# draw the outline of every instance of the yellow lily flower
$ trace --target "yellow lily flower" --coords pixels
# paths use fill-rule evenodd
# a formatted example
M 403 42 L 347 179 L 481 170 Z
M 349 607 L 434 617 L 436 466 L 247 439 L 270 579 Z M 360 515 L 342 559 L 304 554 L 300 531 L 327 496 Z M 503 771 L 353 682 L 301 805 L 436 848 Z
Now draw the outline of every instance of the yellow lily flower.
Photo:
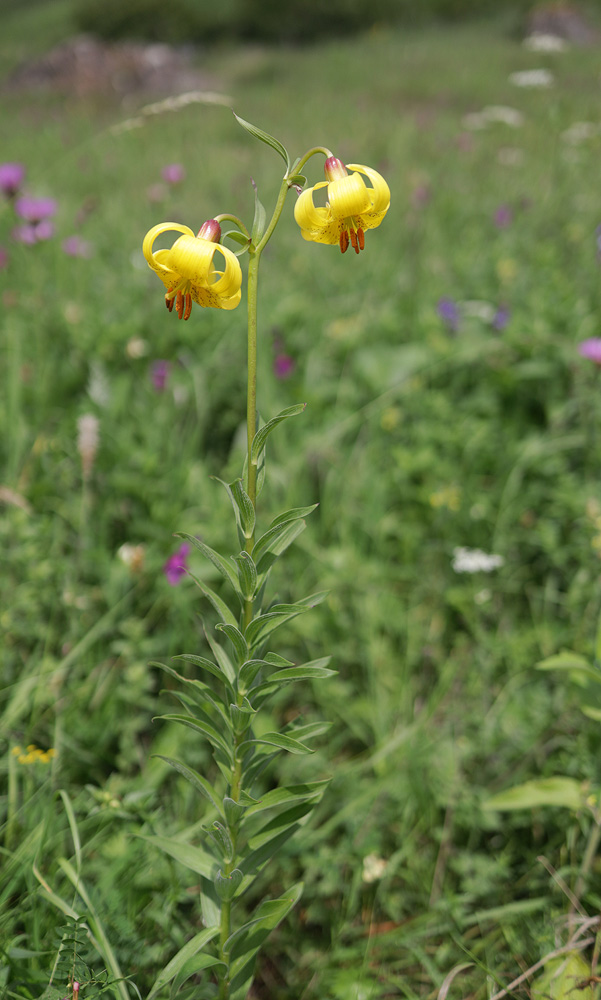
M 202 306 L 231 310 L 240 303 L 242 274 L 238 260 L 232 251 L 218 243 L 222 231 L 216 220 L 208 220 L 201 228 L 197 237 L 189 227 L 170 222 L 157 225 L 148 232 L 143 242 L 143 252 L 150 268 L 156 272 L 167 289 L 165 300 L 167 308 L 171 312 L 175 304 L 178 317 L 185 320 L 189 319 L 193 301 Z M 174 231 L 182 234 L 173 244 L 171 248 L 152 251 L 156 237 L 167 231 Z M 223 257 L 223 270 L 218 270 L 213 261 L 217 252 Z
M 348 170 L 354 171 L 349 175 L 346 166 L 337 158 L 332 156 L 325 160 L 324 170 L 327 179 L 302 192 L 296 204 L 294 214 L 304 239 L 331 245 L 338 244 L 343 254 L 351 243 L 357 254 L 364 246 L 364 231 L 379 226 L 389 207 L 390 201 L 390 191 L 386 182 L 378 172 L 366 166 L 348 163 Z M 325 207 L 316 206 L 314 202 L 314 192 L 327 186 L 327 201 Z M 363 179 L 362 174 L 372 183 L 370 187 Z

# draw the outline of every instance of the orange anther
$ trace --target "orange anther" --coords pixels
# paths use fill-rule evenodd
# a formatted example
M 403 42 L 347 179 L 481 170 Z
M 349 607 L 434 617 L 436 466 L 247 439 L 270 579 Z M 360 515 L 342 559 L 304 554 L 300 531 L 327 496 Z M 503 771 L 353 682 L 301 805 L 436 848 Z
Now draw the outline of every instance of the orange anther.
M 167 308 L 169 312 L 172 312 L 174 304 L 174 300 L 171 296 L 170 298 L 170 293 L 165 294 L 165 303 Z
M 181 320 L 183 316 L 184 308 L 184 297 L 181 291 L 182 290 L 178 290 L 176 297 L 176 311 L 179 319 Z
M 359 251 L 357 240 L 357 236 L 355 230 L 351 228 L 350 231 L 350 240 L 354 250 L 357 254 Z
M 190 316 L 192 307 L 192 297 L 190 293 L 185 293 L 185 308 L 183 316 L 183 320 L 188 320 Z
M 357 231 L 358 242 L 360 250 L 363 250 L 365 245 L 365 236 L 363 228 L 358 228 Z
M 341 252 L 345 253 L 348 248 L 349 244 L 349 236 L 347 230 L 342 230 L 340 233 L 339 241 Z

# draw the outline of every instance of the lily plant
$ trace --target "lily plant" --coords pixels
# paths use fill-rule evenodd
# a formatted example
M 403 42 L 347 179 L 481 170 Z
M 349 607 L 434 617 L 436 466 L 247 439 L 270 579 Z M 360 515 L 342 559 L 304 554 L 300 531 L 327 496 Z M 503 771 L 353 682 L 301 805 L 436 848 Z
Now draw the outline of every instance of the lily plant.
M 282 421 L 304 412 L 304 403 L 290 406 L 260 425 L 257 408 L 257 286 L 262 253 L 274 232 L 290 191 L 301 192 L 293 212 L 304 239 L 360 252 L 365 246 L 365 231 L 380 226 L 390 204 L 390 190 L 381 175 L 371 167 L 344 163 L 323 146 L 314 147 L 293 162 L 281 142 L 236 115 L 243 129 L 275 150 L 285 162 L 285 171 L 270 220 L 255 191 L 254 221 L 249 227 L 231 213 L 217 214 L 202 225 L 197 235 L 186 225 L 168 221 L 152 227 L 142 243 L 145 259 L 164 285 L 167 310 L 188 321 L 194 305 L 231 310 L 240 304 L 243 279 L 239 258 L 248 255 L 247 302 L 247 443 L 244 467 L 239 478 L 223 484 L 233 509 L 236 531 L 231 553 L 220 553 L 195 536 L 180 533 L 187 544 L 195 546 L 223 578 L 219 591 L 194 576 L 196 583 L 218 617 L 215 633 L 207 629 L 208 650 L 201 654 L 185 652 L 174 658 L 183 665 L 155 664 L 176 680 L 176 696 L 182 709 L 160 717 L 190 728 L 213 748 L 214 775 L 201 774 L 183 759 L 162 758 L 192 785 L 201 799 L 206 836 L 201 846 L 184 843 L 180 837 L 148 837 L 154 844 L 200 876 L 200 917 L 203 925 L 158 975 L 147 1000 L 168 994 L 197 999 L 244 1000 L 252 984 L 257 954 L 269 934 L 299 900 L 303 885 L 293 885 L 277 899 L 262 900 L 250 914 L 242 898 L 285 841 L 299 831 L 327 787 L 328 779 L 266 789 L 265 773 L 279 753 L 310 754 L 310 742 L 328 728 L 327 723 L 305 723 L 298 717 L 273 732 L 255 724 L 268 699 L 284 684 L 331 677 L 330 656 L 295 665 L 272 648 L 273 635 L 281 625 L 309 611 L 327 595 L 319 593 L 281 604 L 269 596 L 270 569 L 305 528 L 305 519 L 317 505 L 284 510 L 259 530 L 257 503 L 265 479 L 265 451 L 269 436 Z M 316 154 L 325 156 L 325 180 L 307 188 L 303 168 Z M 158 239 L 168 232 L 179 234 L 170 248 L 154 249 Z M 326 187 L 326 205 L 315 205 L 315 193 Z M 222 236 L 224 222 L 233 223 L 235 228 Z M 223 245 L 224 238 L 232 240 L 235 250 Z

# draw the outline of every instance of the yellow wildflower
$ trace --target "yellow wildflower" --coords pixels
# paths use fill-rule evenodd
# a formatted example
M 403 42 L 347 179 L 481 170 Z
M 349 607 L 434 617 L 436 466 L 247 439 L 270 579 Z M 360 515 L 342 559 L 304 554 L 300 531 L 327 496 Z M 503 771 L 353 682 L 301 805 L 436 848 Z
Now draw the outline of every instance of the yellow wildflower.
M 233 252 L 219 244 L 221 229 L 216 220 L 209 220 L 202 225 L 197 237 L 190 228 L 176 223 L 164 223 L 154 226 L 146 235 L 143 242 L 143 252 L 150 268 L 156 272 L 167 289 L 165 297 L 167 307 L 170 313 L 175 305 L 178 318 L 186 320 L 190 317 L 193 301 L 202 306 L 231 310 L 239 304 L 241 296 L 242 273 L 238 260 Z M 156 237 L 167 231 L 174 231 L 182 234 L 173 244 L 171 248 L 152 251 Z M 219 254 L 223 259 L 223 270 L 217 270 L 214 257 Z
M 376 170 L 362 165 L 349 164 L 348 169 L 338 158 L 331 156 L 325 161 L 324 170 L 327 179 L 302 192 L 296 204 L 294 214 L 304 239 L 330 245 L 338 244 L 343 254 L 351 243 L 357 254 L 364 247 L 364 231 L 379 226 L 389 207 L 390 201 L 390 191 L 386 182 Z M 327 201 L 325 207 L 315 206 L 313 193 L 327 186 Z M 362 173 L 370 181 L 371 186 L 366 185 Z M 348 170 L 354 171 L 349 176 Z

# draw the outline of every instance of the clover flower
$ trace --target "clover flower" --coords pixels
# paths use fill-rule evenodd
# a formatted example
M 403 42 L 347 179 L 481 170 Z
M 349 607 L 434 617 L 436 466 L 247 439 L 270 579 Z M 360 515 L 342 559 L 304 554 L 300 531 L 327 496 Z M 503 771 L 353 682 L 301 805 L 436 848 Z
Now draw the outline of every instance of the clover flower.
M 49 220 L 56 213 L 57 205 L 55 199 L 45 198 L 39 198 L 23 197 L 16 200 L 15 205 L 15 212 L 23 220 L 24 224 L 16 228 L 13 232 L 13 237 L 18 241 L 30 245 L 51 238 L 54 234 L 54 224 Z
M 181 164 L 169 164 L 162 169 L 161 174 L 163 180 L 170 184 L 174 185 L 182 182 L 186 178 L 185 170 Z
M 187 557 L 190 551 L 190 545 L 184 542 L 175 553 L 169 557 L 164 565 L 163 570 L 168 582 L 172 586 L 177 585 L 182 577 L 188 572 Z
M 601 366 L 601 337 L 592 337 L 580 343 L 578 347 L 578 351 L 580 355 L 592 361 L 596 364 Z
M 470 549 L 466 547 L 459 546 L 454 548 L 452 566 L 453 570 L 457 573 L 465 573 L 490 572 L 504 564 L 504 557 L 494 554 L 488 554 L 479 549 Z
M 166 360 L 161 359 L 154 362 L 151 367 L 151 379 L 154 389 L 158 392 L 163 392 L 166 386 L 170 368 L 170 363 Z
M 331 245 L 339 244 L 342 253 L 346 252 L 350 243 L 358 254 L 364 247 L 364 231 L 379 226 L 389 208 L 390 192 L 388 185 L 378 172 L 368 167 L 356 164 L 344 165 L 338 158 L 331 156 L 325 160 L 324 170 L 327 179 L 302 192 L 295 206 L 294 215 L 305 240 Z M 327 187 L 327 199 L 325 207 L 316 206 L 314 202 L 314 192 Z M 367 185 L 363 179 L 362 173 L 372 185 Z M 349 176 L 348 170 L 354 171 Z
M 295 366 L 295 361 L 289 354 L 283 353 L 278 353 L 274 359 L 273 368 L 275 376 L 279 379 L 282 380 L 289 378 L 293 373 Z
M 19 163 L 4 163 L 0 165 L 0 189 L 7 198 L 14 198 L 19 191 L 25 175 L 25 167 Z
M 150 268 L 155 271 L 167 289 L 165 301 L 170 313 L 175 305 L 178 318 L 186 320 L 190 317 L 193 301 L 202 306 L 231 310 L 239 304 L 241 296 L 242 273 L 238 260 L 232 251 L 220 245 L 221 228 L 216 220 L 208 220 L 201 228 L 197 236 L 186 226 L 169 222 L 154 226 L 147 234 L 143 242 L 143 253 Z M 173 230 L 182 234 L 173 244 L 171 248 L 153 251 L 154 242 L 160 234 Z M 217 254 L 222 256 L 223 270 L 218 270 L 215 261 Z

